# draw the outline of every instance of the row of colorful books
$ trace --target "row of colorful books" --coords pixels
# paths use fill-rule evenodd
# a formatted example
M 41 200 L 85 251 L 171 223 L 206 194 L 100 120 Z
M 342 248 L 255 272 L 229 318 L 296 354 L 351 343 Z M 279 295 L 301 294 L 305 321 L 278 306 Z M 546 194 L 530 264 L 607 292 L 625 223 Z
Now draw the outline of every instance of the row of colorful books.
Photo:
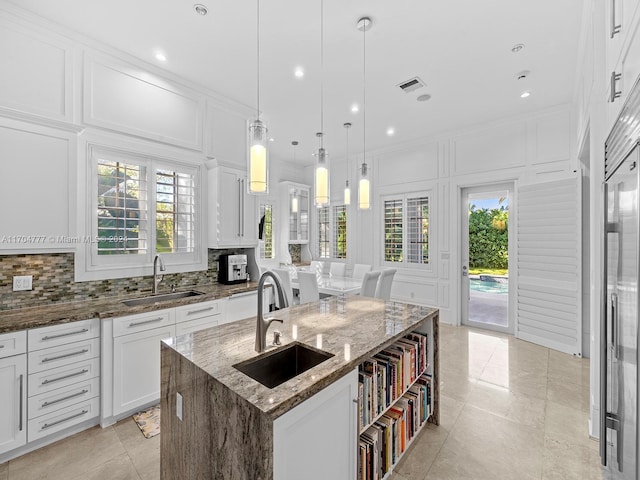
M 428 335 L 417 332 L 412 332 L 362 363 L 359 368 L 359 427 L 360 431 L 367 427 L 375 418 L 381 414 L 400 397 L 419 376 L 426 370 L 428 362 Z
M 431 413 L 432 376 L 425 373 L 421 375 L 403 396 L 399 399 L 359 437 L 358 466 L 358 480 L 381 480 L 408 447 L 409 443 L 428 419 Z

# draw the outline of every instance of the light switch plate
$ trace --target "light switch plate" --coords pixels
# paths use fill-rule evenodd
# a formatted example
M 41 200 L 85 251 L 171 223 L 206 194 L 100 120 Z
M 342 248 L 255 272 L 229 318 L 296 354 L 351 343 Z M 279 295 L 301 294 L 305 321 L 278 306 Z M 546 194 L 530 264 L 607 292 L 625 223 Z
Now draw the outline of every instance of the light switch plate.
M 183 398 L 181 394 L 177 392 L 176 393 L 176 413 L 177 417 L 181 420 L 183 420 Z
M 32 278 L 31 274 L 26 276 L 13 276 L 13 291 L 23 291 L 32 290 Z

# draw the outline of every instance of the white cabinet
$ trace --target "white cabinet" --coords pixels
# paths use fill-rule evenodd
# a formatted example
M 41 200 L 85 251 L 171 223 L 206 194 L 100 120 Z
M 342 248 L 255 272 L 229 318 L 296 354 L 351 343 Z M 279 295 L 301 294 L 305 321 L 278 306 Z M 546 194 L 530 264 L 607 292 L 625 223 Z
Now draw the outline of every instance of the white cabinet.
M 209 183 L 208 187 L 210 212 L 209 217 L 209 248 L 225 247 L 256 246 L 258 242 L 257 200 L 255 195 L 246 194 L 247 186 L 246 175 L 244 171 L 226 167 L 215 167 L 209 171 Z
M 307 480 L 352 480 L 356 478 L 357 432 L 357 408 L 358 386 L 357 371 L 354 370 L 274 421 L 273 434 L 274 480 L 298 480 L 303 478 Z
M 112 393 L 113 416 L 126 413 L 160 399 L 160 340 L 175 336 L 175 320 L 173 308 L 136 315 L 120 317 L 113 320 L 113 378 Z
M 17 345 L 19 348 L 10 348 L 6 346 L 0 349 L 0 406 L 0 454 L 17 448 L 25 444 L 27 439 L 26 409 L 27 401 L 27 377 L 26 344 L 26 331 L 0 335 L 0 345 Z
M 208 302 L 204 302 L 175 308 L 176 324 L 176 336 L 178 336 L 204 329 L 216 326 L 223 317 L 224 312 L 225 300 L 216 300 Z
M 29 330 L 28 335 L 29 350 L 28 355 L 28 441 L 31 442 L 64 430 L 99 416 L 100 384 L 99 364 L 100 360 L 100 319 L 92 319 Z
M 257 313 L 257 292 L 255 291 L 232 295 L 232 296 L 227 299 L 226 312 L 224 320 L 219 323 L 227 323 L 251 317 L 256 317 Z M 265 294 L 263 297 L 266 300 L 269 296 Z M 268 311 L 268 307 L 264 312 Z

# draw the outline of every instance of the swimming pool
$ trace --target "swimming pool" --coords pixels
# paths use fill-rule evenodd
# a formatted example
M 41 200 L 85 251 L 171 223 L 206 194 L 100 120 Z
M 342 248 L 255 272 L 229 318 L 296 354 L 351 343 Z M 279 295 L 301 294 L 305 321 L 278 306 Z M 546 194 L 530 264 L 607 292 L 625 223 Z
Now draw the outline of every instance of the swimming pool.
M 508 294 L 508 279 L 500 277 L 501 278 L 487 277 L 490 278 L 486 280 L 478 279 L 470 279 L 470 289 L 477 291 L 489 293 L 500 294 Z

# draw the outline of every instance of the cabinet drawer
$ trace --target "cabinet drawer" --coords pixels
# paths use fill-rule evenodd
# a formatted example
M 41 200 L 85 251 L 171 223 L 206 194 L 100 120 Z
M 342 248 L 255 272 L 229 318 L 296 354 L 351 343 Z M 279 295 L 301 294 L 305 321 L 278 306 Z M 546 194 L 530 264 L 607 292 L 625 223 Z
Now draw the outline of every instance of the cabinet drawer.
M 28 400 L 28 412 L 29 420 L 33 419 L 50 412 L 54 412 L 62 409 L 93 398 L 99 396 L 100 381 L 99 377 L 92 379 L 30 397 Z
M 89 360 L 83 361 L 33 374 L 28 376 L 28 392 L 30 397 L 61 388 L 80 382 L 86 381 L 92 378 L 100 376 L 100 358 L 94 358 Z
M 166 327 L 175 323 L 174 315 L 172 310 L 160 310 L 141 314 L 115 318 L 113 320 L 113 336 L 116 337 L 147 330 Z
M 213 327 L 218 325 L 218 321 L 219 315 L 215 315 L 217 316 L 212 316 L 200 318 L 176 324 L 176 336 L 184 335 L 190 333 L 200 330 Z
M 36 373 L 60 366 L 73 364 L 87 360 L 95 357 L 99 357 L 100 351 L 100 338 L 63 345 L 33 352 L 29 352 L 28 357 L 28 370 L 29 374 Z
M 27 337 L 27 331 L 18 331 L 0 335 L 0 358 L 26 353 Z
M 30 442 L 44 437 L 53 433 L 61 431 L 95 417 L 99 416 L 99 404 L 100 406 L 99 396 L 78 404 L 74 405 L 49 413 L 28 421 L 28 441 Z
M 29 351 L 33 351 L 80 341 L 96 338 L 100 336 L 100 320 L 96 318 L 92 319 L 29 330 L 28 333 Z
M 213 301 L 205 302 L 178 307 L 175 309 L 176 318 L 176 323 L 179 323 L 221 314 L 222 312 L 222 305 L 223 300 L 217 300 Z

